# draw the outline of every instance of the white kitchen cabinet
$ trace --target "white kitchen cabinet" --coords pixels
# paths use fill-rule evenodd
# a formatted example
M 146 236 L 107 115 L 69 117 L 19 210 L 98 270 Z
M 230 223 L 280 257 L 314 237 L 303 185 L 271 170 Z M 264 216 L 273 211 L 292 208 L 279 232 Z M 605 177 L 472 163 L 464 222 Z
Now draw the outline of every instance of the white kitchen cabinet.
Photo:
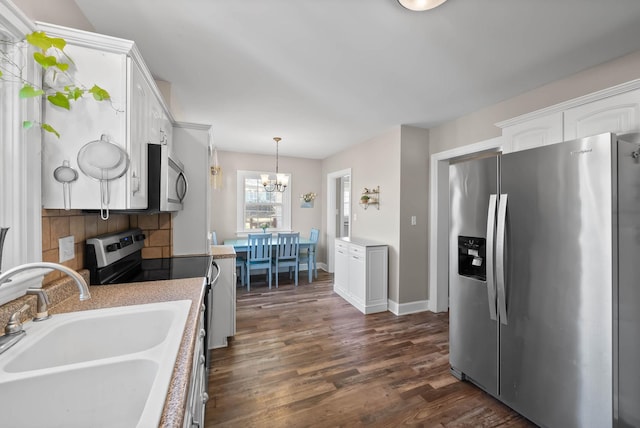
M 592 102 L 566 110 L 564 114 L 564 140 L 571 140 L 608 132 L 619 134 L 640 131 L 640 90 L 635 90 Z
M 211 249 L 209 240 L 211 219 L 211 199 L 210 158 L 212 141 L 211 134 L 211 126 L 203 125 L 176 123 L 172 138 L 175 142 L 174 152 L 185 165 L 185 172 L 188 183 L 188 191 L 183 201 L 183 209 L 174 214 L 172 223 L 173 227 L 172 233 L 173 255 L 209 254 Z
M 386 311 L 388 306 L 388 246 L 370 241 L 354 238 L 336 238 L 336 249 L 334 283 L 334 291 L 362 312 L 366 314 Z M 341 252 L 346 248 L 346 253 Z
M 495 124 L 502 129 L 502 135 L 506 138 L 504 153 L 516 151 L 564 141 L 568 141 L 589 136 L 610 132 L 618 135 L 633 132 L 640 132 L 640 79 L 577 98 Z
M 210 331 L 208 348 L 211 349 L 228 346 L 228 337 L 234 336 L 236 331 L 236 270 L 235 265 L 236 259 L 235 252 L 232 246 L 214 246 L 212 249 L 214 259 L 220 269 L 220 275 L 210 294 L 211 299 L 212 315 L 210 319 L 209 331 Z
M 349 281 L 349 271 L 348 267 L 349 261 L 349 244 L 341 239 L 335 239 L 334 278 L 334 290 L 342 296 L 347 294 L 347 290 Z
M 561 112 L 555 112 L 550 114 L 510 126 L 503 129 L 503 135 L 505 138 L 505 153 L 510 152 L 514 152 L 531 148 L 555 143 L 563 141 L 563 116 Z
M 173 152 L 174 147 L 173 146 L 173 126 L 171 121 L 166 114 L 162 112 L 161 118 L 159 126 L 160 132 L 160 143 L 168 146 L 170 152 Z
M 42 30 L 52 36 L 63 37 L 67 42 L 66 51 L 74 62 L 72 73 L 74 80 L 89 86 L 97 84 L 109 92 L 111 100 L 98 102 L 87 96 L 74 103 L 69 111 L 45 103 L 44 110 L 45 122 L 50 124 L 61 133 L 60 139 L 48 132 L 43 132 L 42 181 L 42 199 L 44 208 L 65 208 L 63 186 L 53 178 L 53 171 L 65 161 L 78 172 L 78 179 L 68 185 L 70 193 L 70 209 L 100 209 L 100 182 L 87 176 L 80 171 L 77 160 L 78 151 L 87 143 L 99 139 L 104 135 L 113 143 L 123 148 L 129 156 L 129 168 L 124 176 L 109 182 L 109 210 L 131 210 L 148 208 L 147 180 L 147 144 L 152 143 L 154 125 L 158 127 L 156 144 L 160 143 L 160 124 L 153 117 L 154 107 L 165 118 L 168 114 L 156 85 L 141 57 L 134 42 L 49 24 L 39 24 Z
M 140 69 L 129 61 L 129 72 L 131 76 L 131 87 L 129 99 L 129 110 L 128 125 L 130 164 L 128 175 L 131 181 L 130 188 L 130 204 L 132 208 L 146 208 L 148 199 L 147 160 L 148 156 L 147 145 L 150 141 L 150 129 L 152 125 L 150 107 L 154 96 Z
M 150 137 L 149 139 L 150 143 L 155 144 L 167 145 L 170 152 L 173 152 L 172 137 L 173 129 L 173 124 L 158 100 L 157 99 L 152 101 L 150 108 Z

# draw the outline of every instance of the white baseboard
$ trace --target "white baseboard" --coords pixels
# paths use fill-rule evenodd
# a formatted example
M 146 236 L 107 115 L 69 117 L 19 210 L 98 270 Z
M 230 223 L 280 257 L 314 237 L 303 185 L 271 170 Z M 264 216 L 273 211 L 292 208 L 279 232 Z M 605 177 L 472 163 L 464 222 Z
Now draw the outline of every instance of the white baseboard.
M 327 265 L 324 263 L 317 263 L 317 269 L 320 270 L 327 271 Z M 301 263 L 300 266 L 299 270 L 303 271 L 301 270 L 307 271 L 308 269 L 308 267 L 306 263 Z
M 394 314 L 399 316 L 404 315 L 421 312 L 429 311 L 429 300 L 427 300 L 412 302 L 399 304 L 389 299 L 388 302 L 388 310 Z

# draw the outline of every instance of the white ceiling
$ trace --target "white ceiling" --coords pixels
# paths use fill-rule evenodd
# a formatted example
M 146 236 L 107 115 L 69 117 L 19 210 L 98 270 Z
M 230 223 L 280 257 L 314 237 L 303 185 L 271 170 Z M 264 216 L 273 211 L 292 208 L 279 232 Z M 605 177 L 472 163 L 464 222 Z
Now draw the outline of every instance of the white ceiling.
M 215 145 L 221 150 L 271 154 L 275 152 L 274 136 L 281 136 L 280 151 L 283 155 L 321 159 L 352 145 L 366 140 L 402 123 L 428 127 L 460 116 L 595 65 L 640 49 L 640 0 L 450 0 L 432 11 L 410 13 L 393 0 L 74 0 L 99 33 L 135 40 L 155 78 L 172 83 L 172 110 L 177 120 L 213 124 Z

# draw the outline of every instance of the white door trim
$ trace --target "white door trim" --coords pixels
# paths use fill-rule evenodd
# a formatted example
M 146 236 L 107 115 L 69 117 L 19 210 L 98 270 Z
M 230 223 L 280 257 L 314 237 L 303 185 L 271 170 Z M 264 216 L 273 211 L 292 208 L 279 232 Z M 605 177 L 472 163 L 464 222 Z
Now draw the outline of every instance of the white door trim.
M 502 136 L 462 147 L 432 154 L 430 158 L 429 211 L 429 277 L 428 281 L 429 293 L 428 310 L 435 312 L 442 312 L 448 310 L 448 270 L 449 194 L 448 166 L 450 160 L 478 153 L 490 151 L 502 151 L 504 142 Z
M 41 131 L 39 127 L 23 129 L 22 124 L 23 120 L 30 120 L 38 123 L 41 119 L 41 105 L 40 98 L 21 100 L 18 95 L 21 83 L 4 80 L 0 82 L 0 168 L 0 193 L 2 200 L 0 207 L 0 227 L 10 227 L 5 242 L 1 269 L 6 270 L 20 264 L 42 260 L 41 173 Z M 17 42 L 9 52 L 10 58 L 21 69 L 24 79 L 31 82 L 41 81 L 40 67 L 30 59 L 32 50 L 26 42 L 21 42 L 27 34 L 35 30 L 35 26 L 17 6 L 6 0 L 0 0 L 0 35 L 2 39 Z
M 327 174 L 327 217 L 326 240 L 327 268 L 328 272 L 334 272 L 334 245 L 336 225 L 336 187 L 336 180 L 338 180 L 345 175 L 351 175 L 351 168 L 345 169 L 333 172 Z M 353 221 L 352 214 L 352 208 L 353 204 L 350 204 L 350 221 Z M 353 183 L 353 177 L 351 177 L 350 183 Z

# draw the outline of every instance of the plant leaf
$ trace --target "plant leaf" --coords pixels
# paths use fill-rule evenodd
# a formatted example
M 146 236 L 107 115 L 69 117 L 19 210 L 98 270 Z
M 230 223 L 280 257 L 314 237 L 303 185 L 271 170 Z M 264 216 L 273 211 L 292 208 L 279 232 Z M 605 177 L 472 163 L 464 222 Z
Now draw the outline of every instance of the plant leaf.
M 60 136 L 59 132 L 50 125 L 45 123 L 44 122 L 41 126 L 41 128 L 45 131 L 52 133 L 58 137 L 59 139 L 60 137 Z
M 19 94 L 19 98 L 23 99 L 27 98 L 31 98 L 43 95 L 44 91 L 40 89 L 35 89 L 32 85 L 28 84 L 26 84 L 20 89 Z
M 74 101 L 82 97 L 83 96 L 85 91 L 82 89 L 77 87 L 71 88 L 66 87 L 65 89 L 67 92 L 67 96 L 69 99 L 73 99 Z
M 39 52 L 35 52 L 33 55 L 35 61 L 39 64 L 44 68 L 46 69 L 52 66 L 58 66 L 59 69 L 59 67 L 56 56 L 46 56 L 43 54 Z
M 110 94 L 104 89 L 94 84 L 94 85 L 88 92 L 92 94 L 95 100 L 100 101 L 106 100 L 110 99 Z
M 26 41 L 30 44 L 43 50 L 44 51 L 52 47 L 63 50 L 66 45 L 66 41 L 61 38 L 54 38 L 47 36 L 45 32 L 41 31 L 34 31 L 34 32 L 26 36 Z
M 31 121 L 23 121 L 23 129 L 29 129 L 33 127 L 33 122 Z
M 56 67 L 61 71 L 67 71 L 69 67 L 69 64 L 67 63 L 56 62 L 55 67 Z
M 64 108 L 68 110 L 70 109 L 70 104 L 69 100 L 66 95 L 60 92 L 56 92 L 55 95 L 50 95 L 46 98 L 51 104 Z

